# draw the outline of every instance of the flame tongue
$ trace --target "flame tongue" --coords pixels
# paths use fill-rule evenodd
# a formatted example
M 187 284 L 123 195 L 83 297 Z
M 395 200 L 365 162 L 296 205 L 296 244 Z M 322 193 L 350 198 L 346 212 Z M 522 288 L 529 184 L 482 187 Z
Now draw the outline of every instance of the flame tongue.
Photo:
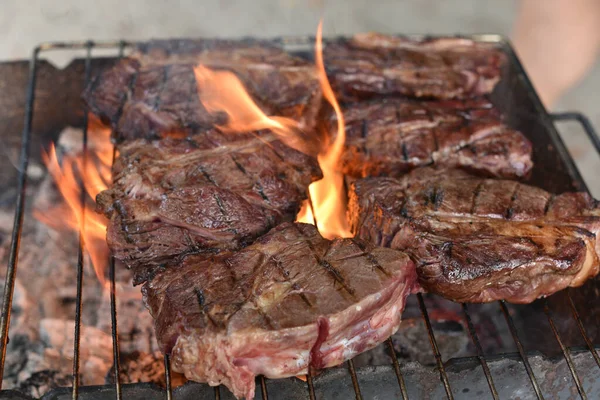
M 326 75 L 323 59 L 322 38 L 322 20 L 318 27 L 316 41 L 315 58 L 320 84 L 325 98 L 332 106 L 337 117 L 337 133 L 332 143 L 322 152 L 318 156 L 319 164 L 323 172 L 323 179 L 313 183 L 309 186 L 312 208 L 312 213 L 308 213 L 308 207 L 305 214 L 299 214 L 298 221 L 312 223 L 316 219 L 319 232 L 326 238 L 341 237 L 352 237 L 351 233 L 346 220 L 346 206 L 343 176 L 339 171 L 338 167 L 345 143 L 345 127 L 343 114 Z
M 108 265 L 108 248 L 106 242 L 106 218 L 96 213 L 90 204 L 81 205 L 81 181 L 89 197 L 94 199 L 100 191 L 107 189 L 110 178 L 110 165 L 112 161 L 112 146 L 110 142 L 110 131 L 99 127 L 92 123 L 88 131 L 88 144 L 90 149 L 87 155 L 87 162 L 84 164 L 83 153 L 69 154 L 65 155 L 62 160 L 62 168 L 59 163 L 55 148 L 51 146 L 47 154 L 43 155 L 46 166 L 65 202 L 51 210 L 42 212 L 35 209 L 34 214 L 37 219 L 56 229 L 68 228 L 81 233 L 85 249 L 89 255 L 97 276 L 101 283 L 105 284 L 105 272 Z
M 227 123 L 218 127 L 224 132 L 245 133 L 261 130 L 269 130 L 276 134 L 282 142 L 291 147 L 305 153 L 309 152 L 309 143 L 303 135 L 300 124 L 293 119 L 277 116 L 267 116 L 252 99 L 237 76 L 233 72 L 212 70 L 202 65 L 198 65 L 194 69 L 200 99 L 206 110 L 210 113 L 224 112 L 228 118 Z

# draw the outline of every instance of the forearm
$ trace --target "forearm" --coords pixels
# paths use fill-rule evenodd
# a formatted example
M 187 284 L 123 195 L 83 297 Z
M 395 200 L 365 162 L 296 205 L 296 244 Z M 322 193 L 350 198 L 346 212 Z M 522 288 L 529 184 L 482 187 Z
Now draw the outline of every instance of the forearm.
M 551 107 L 562 94 L 580 80 L 594 64 L 600 45 L 600 0 L 522 0 L 513 33 L 514 45 L 542 99 L 547 107 Z

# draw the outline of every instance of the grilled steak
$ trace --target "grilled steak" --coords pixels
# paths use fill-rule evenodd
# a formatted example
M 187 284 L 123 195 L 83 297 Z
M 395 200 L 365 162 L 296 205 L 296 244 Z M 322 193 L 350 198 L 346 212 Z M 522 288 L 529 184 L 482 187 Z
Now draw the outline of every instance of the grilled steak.
M 351 40 L 345 39 L 327 44 L 324 53 L 325 63 L 330 81 L 339 98 L 345 101 L 381 96 L 400 95 L 423 98 L 432 98 L 445 99 L 464 98 L 491 92 L 499 79 L 504 57 L 501 51 L 490 44 L 478 43 L 471 40 L 454 38 L 415 40 L 372 33 L 355 35 Z
M 144 300 L 154 318 L 157 337 L 162 350 L 170 355 L 173 370 L 183 373 L 190 379 L 215 385 L 224 384 L 238 397 L 254 398 L 255 378 L 259 374 L 273 379 L 308 373 L 309 366 L 318 369 L 336 365 L 379 344 L 397 330 L 407 295 L 411 292 L 416 282 L 415 266 L 404 253 L 390 249 L 378 248 L 354 239 L 327 240 L 321 237 L 313 225 L 286 223 L 277 227 L 245 249 L 232 253 L 226 252 L 216 255 L 189 255 L 179 266 L 160 273 L 143 286 Z
M 380 176 L 400 176 L 412 168 L 433 164 L 449 167 L 463 167 L 497 177 L 522 177 L 528 174 L 533 164 L 531 159 L 532 145 L 520 132 L 505 126 L 499 113 L 488 100 L 424 102 L 393 99 L 381 101 L 353 103 L 343 110 L 346 127 L 346 149 L 342 156 L 342 171 L 353 177 Z M 333 133 L 338 125 L 334 113 L 330 118 Z
M 239 248 L 283 221 L 293 220 L 307 194 L 307 186 L 322 176 L 316 160 L 284 145 L 268 132 L 255 136 L 251 134 L 223 134 L 216 130 L 208 130 L 186 139 L 168 138 L 151 142 L 143 140 L 129 141 L 118 146 L 119 155 L 113 167 L 113 186 L 97 196 L 97 208 L 110 219 L 107 235 L 108 244 L 115 257 L 135 269 L 137 284 L 159 268 L 178 263 L 183 255 L 190 253 Z
M 133 55 L 95 77 L 85 91 L 83 97 L 91 111 L 109 123 L 115 131 L 116 139 L 157 138 L 174 131 L 194 132 L 199 128 L 207 128 L 226 122 L 225 115 L 208 113 L 199 100 L 197 82 L 194 75 L 193 66 L 200 64 L 210 68 L 230 70 L 238 75 L 254 99 L 267 114 L 286 116 L 301 122 L 308 129 L 312 127 L 321 102 L 320 87 L 312 64 L 293 57 L 266 41 L 190 40 L 152 41 L 141 45 Z
M 528 303 L 539 297 L 549 295 L 568 286 L 577 286 L 598 273 L 600 244 L 596 236 L 600 231 L 600 208 L 598 202 L 585 193 L 550 194 L 540 189 L 512 181 L 479 179 L 459 170 L 441 171 L 428 168 L 413 171 L 401 180 L 389 178 L 367 178 L 354 182 L 350 190 L 349 218 L 357 237 L 379 245 L 407 251 L 416 263 L 420 283 L 427 290 L 458 302 L 485 302 L 502 299 L 518 303 Z

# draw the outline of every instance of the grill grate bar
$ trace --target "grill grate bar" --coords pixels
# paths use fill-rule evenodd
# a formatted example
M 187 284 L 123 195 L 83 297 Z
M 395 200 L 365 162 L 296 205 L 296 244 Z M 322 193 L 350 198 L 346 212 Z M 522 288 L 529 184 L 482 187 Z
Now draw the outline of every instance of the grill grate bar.
M 595 349 L 595 347 L 588 335 L 580 316 L 576 308 L 570 293 L 570 289 L 567 289 L 567 294 L 572 312 L 581 334 L 585 341 L 589 351 L 590 351 L 595 361 L 600 369 L 600 357 Z
M 119 348 L 118 327 L 117 323 L 116 300 L 115 268 L 115 260 L 111 255 L 109 263 L 110 292 L 111 314 L 111 331 L 113 343 L 113 355 L 114 373 L 116 397 L 118 400 L 122 399 L 121 385 L 120 380 L 120 355 Z
M 508 325 L 510 331 L 521 358 L 523 362 L 528 375 L 532 383 L 535 392 L 538 399 L 545 399 L 542 393 L 526 354 L 525 353 L 523 346 L 520 340 L 513 320 L 509 313 L 508 309 L 504 300 L 500 300 L 499 303 Z
M 85 213 L 86 193 L 83 181 L 81 181 L 79 186 L 80 192 L 81 217 L 79 231 L 79 241 L 77 261 L 77 298 L 75 314 L 74 342 L 73 361 L 73 386 L 72 397 L 74 400 L 78 398 L 80 378 L 79 374 L 80 364 L 81 315 L 82 303 L 84 256 L 85 241 L 83 232 L 85 232 Z M 83 170 L 86 170 L 87 162 L 88 119 L 88 114 L 84 109 L 83 123 L 82 154 L 82 162 Z M 86 87 L 91 77 L 91 52 L 94 45 L 91 41 L 85 44 L 86 50 L 84 81 Z
M 553 333 L 562 351 L 576 386 L 581 398 L 584 400 L 587 400 L 587 396 L 582 386 L 580 377 L 578 375 L 570 355 L 570 351 L 566 348 L 553 321 L 552 314 L 549 308 L 547 300 L 544 300 L 544 312 L 547 316 Z
M 215 400 L 220 400 L 221 396 L 220 395 L 220 386 L 215 386 L 214 389 Z
M 463 303 L 462 306 L 465 316 L 469 332 L 477 351 L 477 356 L 480 362 L 490 389 L 492 396 L 494 400 L 498 400 L 499 398 L 497 391 L 495 387 L 491 373 L 484 354 L 483 349 L 480 342 L 474 325 L 472 321 L 469 313 L 467 304 Z
M 24 124 L 22 134 L 18 173 L 17 192 L 17 200 L 13 225 L 7 270 L 4 287 L 4 292 L 2 308 L 2 313 L 0 317 L 0 390 L 2 387 L 4 370 L 12 304 L 14 291 L 24 214 L 26 193 L 27 177 L 27 172 L 30 154 L 30 147 L 31 129 L 35 96 L 35 88 L 37 73 L 37 62 L 40 48 L 36 47 L 33 52 L 29 65 L 28 83 L 26 97 Z
M 115 385 L 116 396 L 117 400 L 122 400 L 122 395 L 120 377 L 120 356 L 118 332 L 118 324 L 116 304 L 115 263 L 114 257 L 110 256 L 109 263 L 110 295 L 111 319 L 111 332 L 113 344 L 113 361 Z M 124 53 L 125 42 L 122 41 L 119 45 L 118 58 L 121 59 Z M 112 161 L 113 165 L 116 155 L 116 145 L 113 149 Z
M 307 381 L 307 385 L 309 393 L 309 396 L 310 400 L 316 400 L 315 390 L 314 388 L 312 376 L 311 372 L 311 368 L 309 365 L 307 375 L 306 374 Z
M 166 392 L 166 399 L 168 400 L 172 400 L 172 392 L 171 377 L 170 360 L 169 355 L 165 354 L 164 357 L 165 378 Z
M 400 367 L 398 360 L 391 337 L 388 337 L 387 342 L 388 346 L 393 363 L 394 368 L 401 391 L 401 395 L 403 400 L 408 400 L 408 395 L 406 385 L 403 376 L 401 372 Z
M 266 383 L 264 376 L 260 376 L 261 389 L 262 393 L 262 399 L 264 400 L 268 400 L 268 395 Z
M 352 359 L 351 359 L 347 361 L 348 367 L 348 368 L 350 372 L 354 391 L 356 396 L 356 400 L 362 400 L 362 396 L 354 364 Z
M 417 293 L 417 296 L 422 315 L 428 332 L 430 343 L 432 347 L 440 375 L 441 380 L 444 386 L 448 399 L 452 400 L 453 396 L 449 382 L 442 359 L 442 357 L 437 344 L 431 324 L 425 304 L 421 293 Z

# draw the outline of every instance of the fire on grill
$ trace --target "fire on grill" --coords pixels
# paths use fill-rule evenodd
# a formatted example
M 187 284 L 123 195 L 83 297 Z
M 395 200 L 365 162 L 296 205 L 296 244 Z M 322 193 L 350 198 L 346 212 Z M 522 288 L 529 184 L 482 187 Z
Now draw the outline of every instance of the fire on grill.
M 51 226 L 67 225 L 79 233 L 104 288 L 109 255 L 131 270 L 134 285 L 142 285 L 143 301 L 152 316 L 159 350 L 170 356 L 173 370 L 192 380 L 226 386 L 238 397 L 254 398 L 256 376 L 275 378 L 316 374 L 377 346 L 398 331 L 408 295 L 428 291 L 459 302 L 487 302 L 498 300 L 527 303 L 570 286 L 579 286 L 598 273 L 600 210 L 598 202 L 585 193 L 550 194 L 525 182 L 533 171 L 532 145 L 523 133 L 511 127 L 488 96 L 500 79 L 504 55 L 495 47 L 465 39 L 408 40 L 380 35 L 360 35 L 322 45 L 319 26 L 313 63 L 291 55 L 270 43 L 259 41 L 158 41 L 139 46 L 135 53 L 94 78 L 83 94 L 89 109 L 109 125 L 88 130 L 88 153 L 60 158 L 52 147 L 44 160 L 66 204 L 50 213 L 38 211 L 38 218 Z M 83 207 L 82 197 L 96 199 Z M 80 192 L 78 181 L 84 182 L 86 193 Z

